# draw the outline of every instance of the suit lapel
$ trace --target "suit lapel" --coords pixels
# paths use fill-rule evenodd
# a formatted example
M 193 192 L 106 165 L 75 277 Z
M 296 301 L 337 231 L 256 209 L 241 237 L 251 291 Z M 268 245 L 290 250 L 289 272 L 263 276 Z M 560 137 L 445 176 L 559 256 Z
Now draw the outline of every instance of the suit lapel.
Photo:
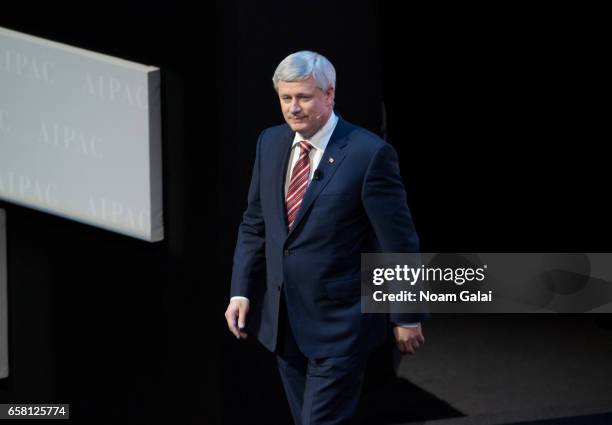
M 277 187 L 275 188 L 277 209 L 278 215 L 283 233 L 286 237 L 288 230 L 288 225 L 285 204 L 285 196 L 284 189 L 290 153 L 295 133 L 289 130 L 288 133 L 283 139 L 280 153 L 277 158 L 277 163 L 275 164 L 278 175 L 277 180 Z
M 332 178 L 336 171 L 340 166 L 346 154 L 344 149 L 347 144 L 348 127 L 340 117 L 339 120 L 317 168 L 321 177 L 319 180 L 312 180 L 309 185 L 306 191 L 295 220 L 292 229 L 288 234 L 291 235 L 294 229 L 298 227 L 302 219 L 316 198 Z M 287 228 L 286 211 L 283 207 L 283 214 L 285 217 L 285 228 Z M 282 187 L 282 193 L 284 199 L 284 187 Z

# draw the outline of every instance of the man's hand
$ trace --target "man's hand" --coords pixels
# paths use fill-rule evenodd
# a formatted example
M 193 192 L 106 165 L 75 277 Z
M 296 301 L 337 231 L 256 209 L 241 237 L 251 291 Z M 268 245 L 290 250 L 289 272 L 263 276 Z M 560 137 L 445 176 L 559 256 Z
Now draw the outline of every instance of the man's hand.
M 249 301 L 246 299 L 239 299 L 231 299 L 225 314 L 225 317 L 227 321 L 228 327 L 231 333 L 235 335 L 237 339 L 243 338 L 247 338 L 247 333 L 242 331 L 245 327 L 246 323 L 246 317 L 249 310 Z
M 409 327 L 395 326 L 393 331 L 398 349 L 403 353 L 407 353 L 414 354 L 419 347 L 424 344 L 425 340 L 421 328 L 420 324 L 415 327 Z

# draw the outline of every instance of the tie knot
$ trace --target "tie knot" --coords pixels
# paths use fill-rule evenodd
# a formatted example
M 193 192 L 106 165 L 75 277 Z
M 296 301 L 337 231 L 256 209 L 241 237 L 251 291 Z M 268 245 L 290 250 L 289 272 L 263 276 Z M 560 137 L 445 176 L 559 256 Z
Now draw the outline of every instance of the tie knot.
M 303 140 L 299 142 L 301 147 L 302 151 L 308 154 L 311 150 L 313 147 L 307 140 Z

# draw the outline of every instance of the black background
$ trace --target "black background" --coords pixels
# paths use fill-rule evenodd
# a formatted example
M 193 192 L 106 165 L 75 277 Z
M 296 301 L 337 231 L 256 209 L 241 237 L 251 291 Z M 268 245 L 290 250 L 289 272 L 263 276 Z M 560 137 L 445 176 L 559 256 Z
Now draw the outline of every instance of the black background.
M 336 111 L 344 118 L 385 136 L 398 152 L 409 202 L 425 252 L 610 252 L 610 215 L 606 148 L 609 138 L 604 128 L 603 31 L 597 10 L 514 8 L 418 7 L 371 1 L 250 2 L 234 0 L 208 5 L 192 2 L 95 2 L 60 6 L 56 4 L 12 6 L 0 13 L 0 26 L 162 68 L 165 241 L 150 244 L 4 202 L 0 206 L 8 211 L 10 378 L 0 381 L 0 402 L 70 402 L 73 418 L 86 418 L 88 423 L 123 418 L 146 423 L 179 414 L 183 423 L 282 423 L 288 413 L 272 357 L 255 343 L 237 343 L 225 329 L 224 318 L 237 225 L 244 209 L 257 135 L 263 128 L 283 121 L 270 80 L 275 67 L 288 53 L 303 49 L 316 50 L 330 58 L 337 71 Z

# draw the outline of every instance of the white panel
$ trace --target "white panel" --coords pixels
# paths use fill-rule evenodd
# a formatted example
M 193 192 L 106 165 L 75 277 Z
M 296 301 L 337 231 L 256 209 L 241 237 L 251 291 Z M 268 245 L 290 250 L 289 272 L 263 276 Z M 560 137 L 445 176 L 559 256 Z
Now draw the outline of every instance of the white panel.
M 146 66 L 0 28 L 0 198 L 16 203 L 149 241 L 163 240 L 161 160 L 160 70 L 156 67 Z
M 7 267 L 6 244 L 6 228 L 5 211 L 0 208 L 0 379 L 7 377 L 9 373 L 8 364 L 8 335 L 7 286 Z

